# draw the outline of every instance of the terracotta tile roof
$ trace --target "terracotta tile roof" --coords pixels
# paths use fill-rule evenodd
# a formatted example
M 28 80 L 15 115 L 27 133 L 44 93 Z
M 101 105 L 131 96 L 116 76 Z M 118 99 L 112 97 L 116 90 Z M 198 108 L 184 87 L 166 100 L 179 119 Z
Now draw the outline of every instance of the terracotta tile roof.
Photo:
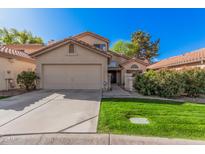
M 131 58 L 125 62 L 119 65 L 121 65 L 122 66 L 127 64 L 131 62 L 137 62 L 147 66 L 150 64 L 145 61 L 137 58 Z
M 199 49 L 195 51 L 186 53 L 182 55 L 177 56 L 168 58 L 160 61 L 149 66 L 147 67 L 150 69 L 157 69 L 169 67 L 181 65 L 195 62 L 198 62 L 202 60 L 205 60 L 205 48 L 201 48 L 203 49 Z
M 7 47 L 8 46 L 0 45 L 0 56 L 3 55 L 4 55 L 8 57 L 25 58 L 23 59 L 33 60 L 28 54 L 22 51 L 18 51 Z
M 72 41 L 70 42 L 76 43 L 80 45 L 82 45 L 86 47 L 94 50 L 100 54 L 102 54 L 106 56 L 111 57 L 111 55 L 107 52 L 94 46 L 89 44 L 85 42 L 72 37 L 69 37 L 51 44 L 43 47 L 44 48 L 41 48 L 38 50 L 30 54 L 30 55 L 35 56 L 35 55 L 40 53 L 43 52 L 43 51 L 51 48 L 62 44 L 62 45 L 67 42 Z
M 102 40 L 108 42 L 109 42 L 109 39 L 108 39 L 97 34 L 92 32 L 85 32 L 78 34 L 72 37 L 77 39 L 82 37 L 86 35 L 89 35 Z
M 116 56 L 124 58 L 127 60 L 131 59 L 131 57 L 126 56 L 126 55 L 114 52 L 109 50 L 108 52 Z
M 42 44 L 13 44 L 11 45 L 4 45 L 7 47 L 12 49 L 17 50 L 23 51 L 29 54 L 34 52 L 38 50 L 43 47 L 45 46 Z
M 117 53 L 109 50 L 109 54 L 110 52 L 111 54 L 127 59 L 125 60 L 128 60 L 123 63 L 119 65 L 124 65 L 130 62 L 135 61 L 145 65 L 148 66 L 149 64 L 148 60 L 144 59 L 146 60 L 140 60 L 142 59 L 127 56 L 126 55 Z

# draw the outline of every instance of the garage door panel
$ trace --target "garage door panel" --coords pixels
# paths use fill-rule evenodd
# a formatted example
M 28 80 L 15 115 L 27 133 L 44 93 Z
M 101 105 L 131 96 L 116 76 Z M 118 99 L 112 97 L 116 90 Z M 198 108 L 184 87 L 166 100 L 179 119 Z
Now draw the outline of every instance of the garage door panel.
M 102 84 L 101 81 L 101 65 L 44 65 L 43 68 L 43 79 L 44 77 L 43 84 L 43 88 L 46 89 L 101 89 Z

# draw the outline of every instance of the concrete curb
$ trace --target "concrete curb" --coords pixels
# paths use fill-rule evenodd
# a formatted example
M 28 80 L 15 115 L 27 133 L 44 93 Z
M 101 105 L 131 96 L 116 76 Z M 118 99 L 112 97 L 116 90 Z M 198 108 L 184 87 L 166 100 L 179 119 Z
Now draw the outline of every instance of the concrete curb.
M 188 140 L 182 139 L 170 139 L 168 138 L 150 137 L 133 136 L 123 135 L 106 134 L 86 133 L 77 133 L 79 134 L 73 133 L 41 133 L 37 134 L 16 134 L 6 135 L 0 136 L 0 144 L 3 145 L 205 145 L 205 141 Z

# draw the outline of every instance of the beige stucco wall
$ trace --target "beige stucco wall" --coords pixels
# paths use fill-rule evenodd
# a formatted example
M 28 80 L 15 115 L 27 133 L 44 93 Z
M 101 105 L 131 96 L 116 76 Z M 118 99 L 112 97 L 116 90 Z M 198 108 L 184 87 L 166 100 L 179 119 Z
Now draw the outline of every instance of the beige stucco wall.
M 102 69 L 101 68 L 102 74 L 101 72 L 102 77 L 101 78 L 102 80 L 101 85 L 103 89 L 104 81 L 107 82 L 107 68 L 108 58 L 106 57 L 89 50 L 90 49 L 85 48 L 75 44 L 74 46 L 75 50 L 75 55 L 69 55 L 68 50 L 69 52 L 69 44 L 67 44 L 55 49 L 53 49 L 53 50 L 43 54 L 36 57 L 37 61 L 37 66 L 36 70 L 38 74 L 40 77 L 40 88 L 43 88 L 43 65 L 50 64 L 62 64 L 67 65 L 72 64 L 85 65 L 89 64 L 90 65 L 101 65 Z
M 125 76 L 127 70 L 141 70 L 143 73 L 146 69 L 146 65 L 144 65 L 135 61 L 128 63 L 125 65 L 123 65 L 123 69 L 121 71 L 121 84 L 124 84 Z M 138 69 L 132 69 L 131 66 L 134 65 L 135 63 L 138 67 Z
M 125 65 L 123 65 L 123 68 L 127 70 L 130 70 L 132 65 L 136 64 L 138 67 L 139 68 L 134 70 L 141 70 L 144 72 L 146 69 L 146 65 L 144 65 L 140 63 L 133 61 L 129 63 L 128 63 Z M 135 69 L 131 69 L 133 70 Z
M 91 45 L 98 44 L 105 44 L 106 46 L 106 52 L 108 49 L 108 43 L 102 40 L 101 40 L 89 35 L 85 35 L 87 36 L 84 36 L 80 38 L 78 38 L 78 39 L 87 43 Z
M 28 71 L 33 70 L 33 72 L 35 68 L 35 64 L 16 59 L 9 60 L 8 58 L 0 57 L 0 90 L 7 90 L 6 83 L 5 77 L 6 78 L 12 78 L 14 82 L 15 88 L 18 88 L 16 81 L 17 77 L 17 75 L 23 71 Z M 6 72 L 10 71 L 11 73 L 9 74 Z

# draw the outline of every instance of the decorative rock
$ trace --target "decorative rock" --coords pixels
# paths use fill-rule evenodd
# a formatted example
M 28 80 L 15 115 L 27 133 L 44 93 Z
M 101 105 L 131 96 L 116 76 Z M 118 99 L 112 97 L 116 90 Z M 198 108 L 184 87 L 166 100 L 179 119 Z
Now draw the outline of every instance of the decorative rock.
M 150 123 L 148 119 L 146 118 L 140 118 L 134 117 L 136 118 L 131 118 L 129 119 L 131 123 L 138 124 L 149 124 Z

